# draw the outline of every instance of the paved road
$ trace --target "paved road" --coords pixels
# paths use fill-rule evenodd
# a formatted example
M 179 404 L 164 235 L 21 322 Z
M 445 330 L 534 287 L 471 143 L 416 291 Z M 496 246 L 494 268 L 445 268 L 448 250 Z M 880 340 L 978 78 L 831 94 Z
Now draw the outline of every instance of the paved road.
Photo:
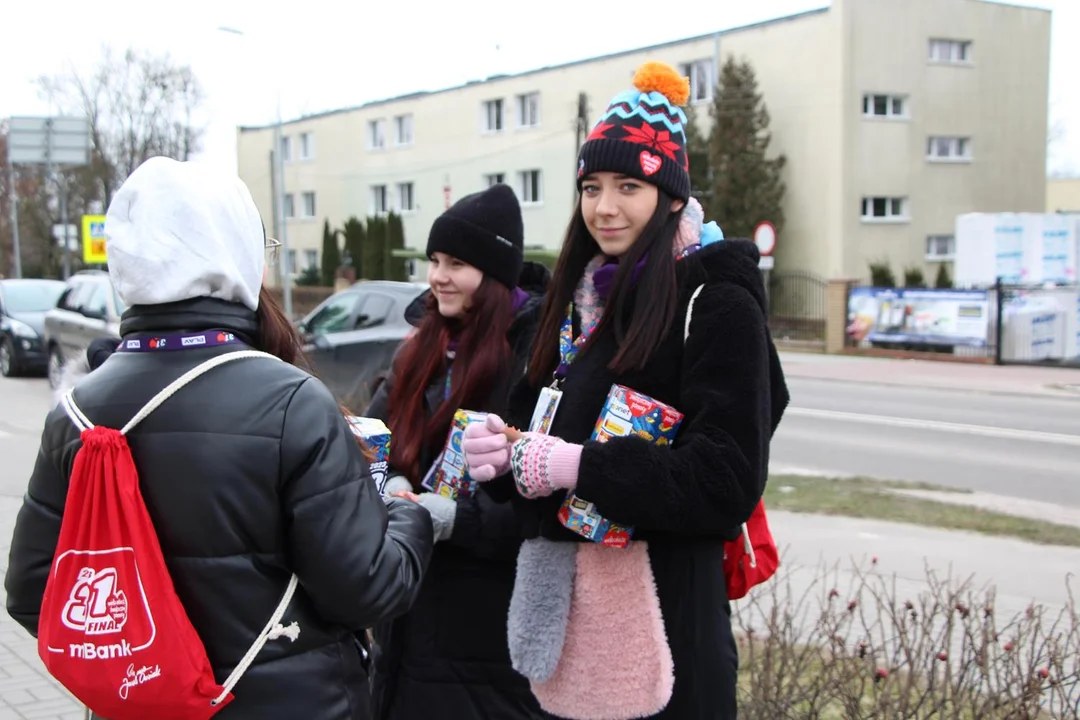
M 802 377 L 789 377 L 793 403 L 774 440 L 772 458 L 776 468 L 792 467 L 829 473 L 852 474 L 926 482 L 1080 507 L 1080 396 L 1059 396 L 999 394 L 969 390 L 932 389 L 868 382 L 857 383 Z

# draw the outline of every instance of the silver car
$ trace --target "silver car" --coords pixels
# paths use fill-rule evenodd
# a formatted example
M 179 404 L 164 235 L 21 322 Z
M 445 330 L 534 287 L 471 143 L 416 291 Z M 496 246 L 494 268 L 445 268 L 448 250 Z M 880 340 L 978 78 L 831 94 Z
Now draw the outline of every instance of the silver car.
M 50 385 L 54 388 L 59 386 L 61 375 L 65 364 L 84 354 L 92 340 L 103 337 L 115 338 L 118 343 L 120 338 L 119 329 L 120 319 L 125 307 L 115 291 L 106 272 L 100 271 L 82 271 L 71 276 L 67 281 L 68 287 L 58 301 L 56 307 L 45 314 L 44 329 L 45 339 L 48 355 L 48 374 Z

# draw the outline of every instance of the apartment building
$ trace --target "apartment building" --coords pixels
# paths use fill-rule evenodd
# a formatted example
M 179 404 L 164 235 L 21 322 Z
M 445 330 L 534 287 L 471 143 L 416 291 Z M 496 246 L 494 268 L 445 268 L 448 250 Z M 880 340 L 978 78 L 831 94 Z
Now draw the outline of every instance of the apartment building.
M 1045 211 L 1049 213 L 1080 213 L 1080 177 L 1071 177 L 1067 178 L 1052 178 L 1047 180 L 1046 205 Z
M 752 62 L 772 119 L 773 151 L 787 155 L 785 221 L 775 252 L 777 270 L 802 269 L 823 277 L 866 278 L 868 262 L 888 260 L 897 274 L 914 265 L 932 278 L 937 264 L 952 259 L 955 216 L 972 211 L 1042 211 L 1046 201 L 1046 156 L 1051 12 L 980 0 L 833 0 L 829 7 L 752 25 L 654 46 L 318 114 L 285 123 L 281 140 L 285 166 L 284 208 L 296 268 L 317 263 L 324 218 L 339 227 L 347 218 L 395 210 L 403 215 L 408 247 L 423 249 L 431 222 L 454 200 L 498 181 L 513 185 L 522 201 L 527 246 L 557 250 L 576 197 L 574 176 L 579 100 L 584 95 L 590 126 L 615 92 L 628 88 L 636 66 L 654 58 L 678 66 L 691 80 L 691 101 L 706 128 L 718 64 L 730 55 Z M 267 219 L 273 217 L 272 127 L 239 128 L 239 170 Z

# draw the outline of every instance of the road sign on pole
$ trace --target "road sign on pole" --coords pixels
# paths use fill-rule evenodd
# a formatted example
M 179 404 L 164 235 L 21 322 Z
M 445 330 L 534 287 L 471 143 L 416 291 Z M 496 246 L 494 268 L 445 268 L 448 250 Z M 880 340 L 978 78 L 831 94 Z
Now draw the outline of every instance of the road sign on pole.
M 760 255 L 764 257 L 770 256 L 775 248 L 776 242 L 776 231 L 772 223 L 766 221 L 758 224 L 755 229 L 753 239 L 759 250 Z
M 88 265 L 103 264 L 107 263 L 105 229 L 105 215 L 82 215 L 82 246 L 84 263 Z
M 54 171 L 56 166 L 80 166 L 89 164 L 90 148 L 90 128 L 89 119 L 85 117 L 10 117 L 8 124 L 8 158 L 11 169 L 16 164 L 43 164 L 47 166 L 47 173 L 57 187 L 62 226 L 68 226 L 66 187 L 60 182 Z M 16 277 L 21 277 L 21 256 L 17 227 L 17 212 L 13 210 L 15 271 Z M 66 244 L 64 258 L 64 279 L 70 275 L 71 265 L 71 246 Z M 13 181 L 10 192 L 13 207 L 17 207 L 17 197 Z

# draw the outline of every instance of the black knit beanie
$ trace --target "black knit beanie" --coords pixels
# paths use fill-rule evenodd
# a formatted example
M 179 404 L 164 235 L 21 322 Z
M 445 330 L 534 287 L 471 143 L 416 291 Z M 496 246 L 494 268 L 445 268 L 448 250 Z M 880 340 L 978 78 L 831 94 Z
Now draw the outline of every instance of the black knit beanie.
M 436 252 L 443 252 L 467 263 L 512 289 L 517 286 L 524 262 L 523 249 L 523 223 L 519 201 L 514 191 L 506 184 L 496 184 L 486 190 L 463 197 L 436 219 L 430 231 L 426 251 L 429 257 Z
M 617 172 L 657 186 L 673 197 L 685 201 L 691 196 L 685 128 L 688 120 L 679 106 L 687 103 L 690 82 L 669 65 L 649 61 L 638 69 L 634 77 L 635 90 L 624 91 L 614 97 L 580 150 L 576 182 L 580 191 L 583 178 L 594 172 Z

